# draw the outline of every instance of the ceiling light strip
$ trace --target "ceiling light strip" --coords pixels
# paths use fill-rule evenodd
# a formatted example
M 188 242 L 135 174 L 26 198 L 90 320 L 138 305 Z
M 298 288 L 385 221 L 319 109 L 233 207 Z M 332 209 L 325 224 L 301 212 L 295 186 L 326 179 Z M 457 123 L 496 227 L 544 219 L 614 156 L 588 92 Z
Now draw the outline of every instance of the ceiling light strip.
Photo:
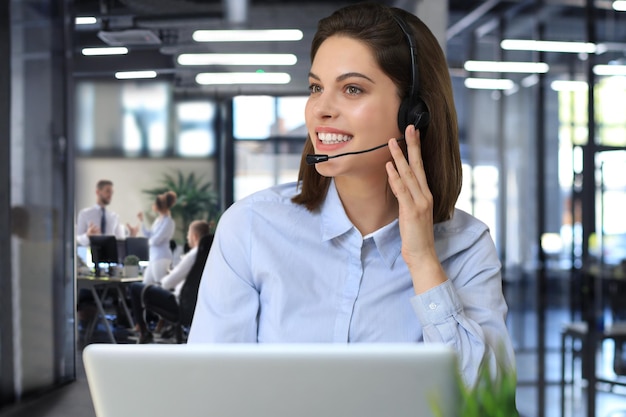
M 196 82 L 201 85 L 245 84 L 288 84 L 291 80 L 290 74 L 284 73 L 248 72 L 236 72 L 234 73 L 200 73 L 196 75 Z
M 156 78 L 157 74 L 156 71 L 150 70 L 144 71 L 131 71 L 115 72 L 115 78 L 122 80 L 123 79 L 147 79 Z
M 83 48 L 81 52 L 86 56 L 97 56 L 118 55 L 123 55 L 128 53 L 128 48 L 124 47 L 97 47 L 92 48 Z
M 179 65 L 191 66 L 196 65 L 294 65 L 298 62 L 295 54 L 195 54 L 187 53 L 178 56 L 177 61 Z
M 617 11 L 626 11 L 626 0 L 615 0 L 612 5 L 613 9 Z
M 478 78 L 466 78 L 464 83 L 467 88 L 474 89 L 504 90 L 508 90 L 514 88 L 515 84 L 512 80 L 508 79 L 500 79 Z
M 95 24 L 98 22 L 97 21 L 96 17 L 90 16 L 77 16 L 75 19 L 75 25 L 88 25 Z
M 502 61 L 475 61 L 471 60 L 464 63 L 464 70 L 472 72 L 487 72 L 510 73 L 546 73 L 549 69 L 549 65 L 543 62 L 524 62 Z
M 504 39 L 500 44 L 502 49 L 509 50 L 523 50 L 532 51 L 551 52 L 574 53 L 595 53 L 597 48 L 595 44 L 586 42 L 574 42 L 552 41 L 529 40 L 513 39 Z
M 197 30 L 193 32 L 192 37 L 194 41 L 199 42 L 248 42 L 271 41 L 300 41 L 303 37 L 303 31 L 296 29 L 272 29 L 268 30 Z
M 626 76 L 626 65 L 594 65 L 593 70 L 594 74 L 602 76 Z

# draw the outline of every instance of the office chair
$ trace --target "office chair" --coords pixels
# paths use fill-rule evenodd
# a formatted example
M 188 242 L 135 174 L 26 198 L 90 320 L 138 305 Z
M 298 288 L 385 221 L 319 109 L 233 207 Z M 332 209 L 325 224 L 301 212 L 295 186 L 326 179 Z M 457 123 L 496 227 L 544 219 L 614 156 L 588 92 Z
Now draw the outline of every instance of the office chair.
M 165 305 L 165 309 L 159 305 L 154 305 L 151 301 L 151 294 L 155 291 L 160 291 L 153 285 L 147 285 L 142 292 L 141 297 L 145 312 L 150 311 L 156 314 L 173 325 L 175 338 L 177 343 L 183 343 L 186 339 L 185 335 L 191 323 L 195 309 L 199 286 L 208 254 L 213 240 L 213 234 L 202 237 L 198 245 L 198 249 L 195 261 L 185 280 L 180 292 L 178 302 L 172 292 L 166 303 L 158 303 Z
M 572 395 L 575 378 L 575 363 L 578 359 L 581 364 L 580 379 L 587 379 L 586 370 L 586 360 L 596 360 L 597 347 L 602 345 L 605 340 L 612 340 L 614 344 L 614 349 L 613 369 L 617 377 L 626 376 L 626 358 L 623 353 L 626 349 L 626 312 L 623 300 L 626 295 L 626 281 L 622 282 L 612 279 L 608 283 L 608 297 L 612 320 L 612 324 L 597 332 L 595 346 L 588 346 L 589 335 L 588 322 L 584 321 L 571 322 L 564 325 L 561 330 L 561 378 L 560 382 L 561 394 L 561 416 L 565 416 L 565 386 L 571 386 Z M 615 379 L 601 378 L 595 377 L 597 382 L 607 383 L 611 390 L 615 385 L 625 386 L 626 382 Z M 569 354 L 571 358 L 569 369 L 569 379 L 566 372 L 566 358 Z M 593 310 L 593 305 L 586 307 Z M 605 279 L 597 277 L 595 279 Z

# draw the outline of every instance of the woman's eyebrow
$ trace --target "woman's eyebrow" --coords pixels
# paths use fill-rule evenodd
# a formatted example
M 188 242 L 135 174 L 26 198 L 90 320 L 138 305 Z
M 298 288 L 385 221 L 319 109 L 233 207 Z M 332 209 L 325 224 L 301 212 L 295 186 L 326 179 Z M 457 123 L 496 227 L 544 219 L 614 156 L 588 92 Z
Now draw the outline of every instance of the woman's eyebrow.
M 375 84 L 375 81 L 373 80 L 369 77 L 361 73 L 355 72 L 350 72 L 341 75 L 336 78 L 336 81 L 340 82 L 346 79 L 354 77 L 363 78 Z M 317 80 L 321 80 L 318 76 L 311 72 L 309 72 L 309 77 L 314 79 Z
M 349 78 L 355 77 L 359 78 L 363 78 L 375 84 L 374 80 L 373 80 L 369 77 L 361 73 L 355 72 L 351 72 L 340 75 L 336 79 L 336 81 L 342 81 Z

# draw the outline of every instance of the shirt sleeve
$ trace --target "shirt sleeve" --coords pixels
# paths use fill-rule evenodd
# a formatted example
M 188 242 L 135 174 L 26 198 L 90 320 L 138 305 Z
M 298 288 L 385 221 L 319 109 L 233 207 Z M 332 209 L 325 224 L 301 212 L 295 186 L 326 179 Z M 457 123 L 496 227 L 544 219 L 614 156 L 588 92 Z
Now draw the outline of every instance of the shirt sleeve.
M 233 205 L 221 217 L 201 279 L 195 312 L 187 343 L 202 343 L 257 342 L 259 294 L 252 282 L 250 254 L 250 214 L 237 205 Z
M 113 228 L 114 234 L 118 240 L 124 240 L 126 237 L 126 229 L 124 225 L 120 223 L 119 219 L 119 215 L 116 213 L 112 213 L 112 219 L 114 226 Z
M 181 260 L 172 271 L 161 280 L 162 287 L 168 290 L 172 290 L 179 284 L 184 281 L 191 270 L 195 262 L 197 255 L 197 248 L 194 248 L 187 253 L 187 254 L 183 256 Z
M 87 237 L 88 221 L 85 209 L 79 211 L 77 218 L 76 232 L 76 239 L 78 244 L 84 246 L 89 246 L 90 243 L 88 235 Z
M 423 327 L 423 336 L 426 343 L 443 343 L 451 346 L 458 352 L 460 368 L 466 383 L 471 386 L 477 378 L 480 365 L 485 361 L 489 362 L 490 369 L 495 377 L 500 367 L 514 368 L 514 355 L 506 324 L 507 306 L 503 295 L 500 262 L 487 229 L 478 240 L 467 250 L 446 261 L 448 281 L 424 293 L 411 298 L 412 306 Z
M 150 228 L 146 227 L 146 226 L 142 221 L 141 226 L 142 233 L 145 237 L 150 238 L 152 234 L 152 233 Z
M 149 244 L 155 246 L 163 245 L 169 241 L 173 237 L 175 230 L 175 224 L 172 218 L 168 216 L 162 217 L 160 221 L 155 221 L 149 235 Z

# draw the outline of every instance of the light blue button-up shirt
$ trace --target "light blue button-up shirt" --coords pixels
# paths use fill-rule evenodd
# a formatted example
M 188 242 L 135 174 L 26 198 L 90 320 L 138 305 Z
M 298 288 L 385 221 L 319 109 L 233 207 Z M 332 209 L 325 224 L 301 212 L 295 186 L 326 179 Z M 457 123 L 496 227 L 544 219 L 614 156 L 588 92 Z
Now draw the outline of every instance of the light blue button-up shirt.
M 219 342 L 317 342 L 324 343 L 375 342 L 413 342 L 442 343 L 452 346 L 459 354 L 459 365 L 468 383 L 475 379 L 477 368 L 485 354 L 494 365 L 494 351 L 504 352 L 503 364 L 513 366 L 513 353 L 505 321 L 507 310 L 501 287 L 500 262 L 486 225 L 458 209 L 451 220 L 435 225 L 435 244 L 439 259 L 448 277 L 448 281 L 420 295 L 415 295 L 411 277 L 401 254 L 401 239 L 397 220 L 364 238 L 351 222 L 345 213 L 333 182 L 321 209 L 312 212 L 290 200 L 297 192 L 295 182 L 274 187 L 254 194 L 233 204 L 221 217 L 202 278 L 193 322 L 188 343 Z
M 175 222 L 170 215 L 158 216 L 149 229 L 142 223 L 142 231 L 145 237 L 149 238 L 149 260 L 153 261 L 161 259 L 172 259 L 172 252 L 170 246 L 170 242 L 175 232 Z

